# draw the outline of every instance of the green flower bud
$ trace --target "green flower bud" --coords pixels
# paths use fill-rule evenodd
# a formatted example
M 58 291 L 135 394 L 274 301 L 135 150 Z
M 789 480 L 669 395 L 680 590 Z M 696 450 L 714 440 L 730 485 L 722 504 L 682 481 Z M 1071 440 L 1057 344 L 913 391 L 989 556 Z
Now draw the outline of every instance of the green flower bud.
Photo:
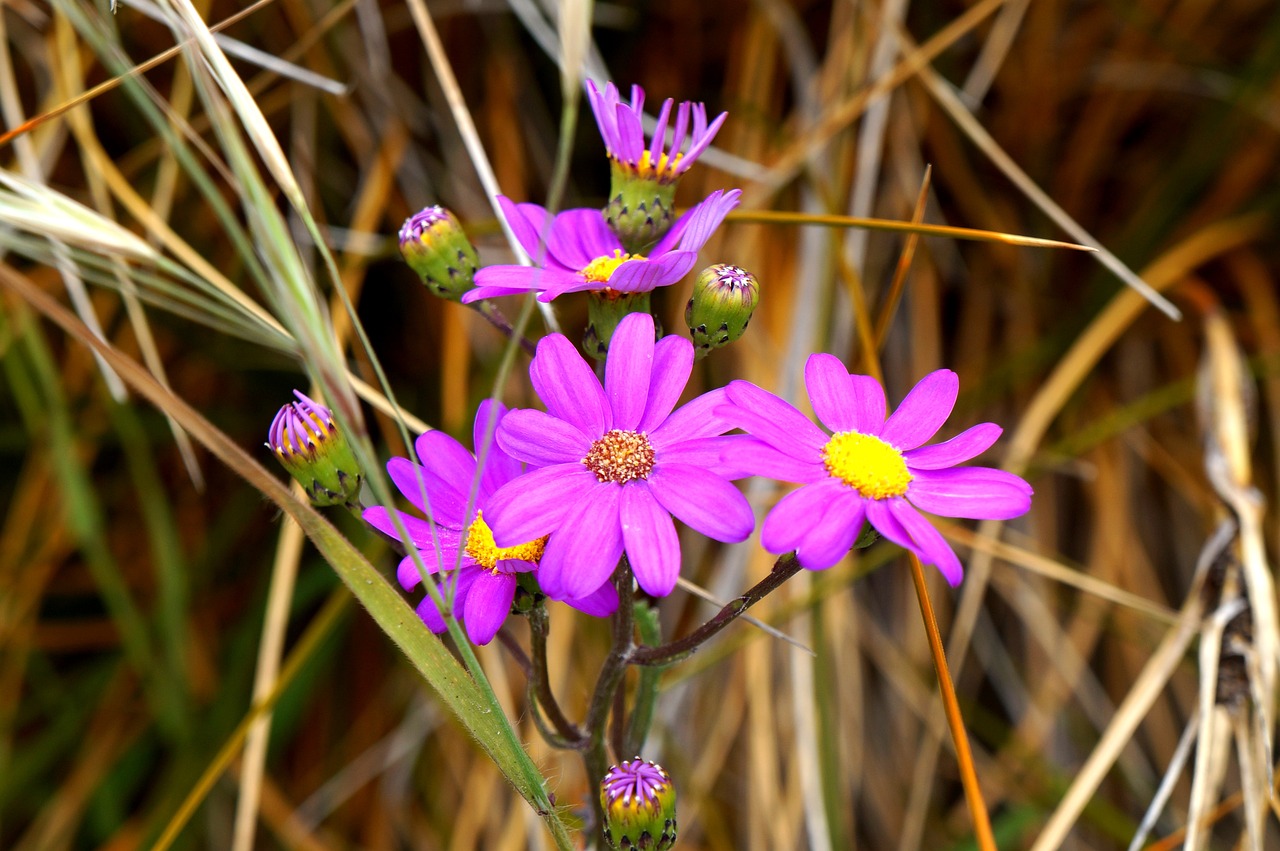
M 452 213 L 438 205 L 425 209 L 406 220 L 399 233 L 400 249 L 406 261 L 416 271 L 433 294 L 444 299 L 455 301 L 474 287 L 474 275 L 479 265 L 477 253 Z
M 353 504 L 357 501 L 362 482 L 362 474 L 348 443 L 337 427 L 329 409 L 295 390 L 298 401 L 284 405 L 273 420 L 266 445 L 290 474 L 302 485 L 315 505 L 324 506 Z
M 674 205 L 675 183 L 644 173 L 637 174 L 635 170 L 614 160 L 611 165 L 611 182 L 610 201 L 602 210 L 605 220 L 630 254 L 642 253 L 659 240 L 674 224 Z
M 605 818 L 604 834 L 609 845 L 618 851 L 667 851 L 675 845 L 677 832 L 675 788 L 667 772 L 655 763 L 638 758 L 610 768 L 601 782 L 601 803 Z
M 686 307 L 685 318 L 695 347 L 702 356 L 712 349 L 725 346 L 742 336 L 760 299 L 760 288 L 756 277 L 736 265 L 716 264 L 702 271 L 695 282 L 692 296 Z
M 622 292 L 610 289 L 589 291 L 588 306 L 588 321 L 582 343 L 583 350 L 588 356 L 602 361 L 606 358 L 609 342 L 616 327 L 628 313 L 649 312 L 651 292 Z M 661 330 L 659 325 L 656 329 L 661 336 Z

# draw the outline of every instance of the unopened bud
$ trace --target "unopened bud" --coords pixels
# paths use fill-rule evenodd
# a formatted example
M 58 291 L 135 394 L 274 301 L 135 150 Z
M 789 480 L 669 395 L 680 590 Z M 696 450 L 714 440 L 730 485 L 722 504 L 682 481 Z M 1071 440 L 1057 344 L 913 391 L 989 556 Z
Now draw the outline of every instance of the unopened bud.
M 703 354 L 737 340 L 745 331 L 760 298 L 760 288 L 756 277 L 738 266 L 717 263 L 700 272 L 695 282 L 692 296 L 686 307 L 685 316 L 692 340 L 697 350 Z
M 669 231 L 675 221 L 674 208 L 675 183 L 646 174 L 638 174 L 632 169 L 615 161 L 612 166 L 612 182 L 609 202 L 602 210 L 605 220 L 629 253 L 643 253 Z
M 273 419 L 266 445 L 290 474 L 302 485 L 315 505 L 324 506 L 351 504 L 357 500 L 363 477 L 348 442 L 336 425 L 329 409 L 296 390 L 297 401 L 284 405 Z
M 416 271 L 433 294 L 444 299 L 455 301 L 474 287 L 474 276 L 479 264 L 477 253 L 452 213 L 438 205 L 425 209 L 406 220 L 399 233 L 400 249 L 406 261 Z
M 605 837 L 612 848 L 623 851 L 667 851 L 675 845 L 677 832 L 675 788 L 667 772 L 655 763 L 637 758 L 610 768 L 601 782 L 601 803 L 605 818 Z

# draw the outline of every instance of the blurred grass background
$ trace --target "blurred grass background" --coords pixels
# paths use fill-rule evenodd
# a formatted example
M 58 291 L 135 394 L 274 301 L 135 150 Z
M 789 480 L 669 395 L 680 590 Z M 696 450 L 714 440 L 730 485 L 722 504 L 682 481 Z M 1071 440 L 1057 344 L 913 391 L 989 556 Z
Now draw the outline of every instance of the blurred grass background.
M 1280 131 L 1280 10 L 1268 2 L 701 2 L 596 3 L 589 64 L 621 85 L 731 113 L 710 154 L 681 183 L 682 208 L 716 188 L 742 186 L 744 208 L 910 219 L 926 164 L 933 167 L 925 221 L 1057 239 L 1069 238 L 994 161 L 990 146 L 943 108 L 924 76 L 899 64 L 910 41 L 935 45 L 932 66 L 998 147 L 1093 237 L 1169 297 L 1185 316 L 1178 323 L 1140 301 L 1090 254 L 924 238 L 880 352 L 892 404 L 929 369 L 958 371 L 963 394 L 943 437 L 982 420 L 1007 426 L 993 456 L 1023 466 L 1038 495 L 1031 514 L 1005 528 L 993 562 L 991 531 L 953 530 L 971 580 L 956 593 L 930 578 L 1001 848 L 1030 847 L 1187 597 L 1198 555 L 1223 512 L 1207 481 L 1193 400 L 1205 315 L 1219 306 L 1259 383 L 1254 477 L 1267 497 L 1266 543 L 1280 546 L 1274 506 L 1280 403 L 1280 315 L 1274 223 Z M 5 288 L 0 307 L 0 849 L 149 848 L 249 710 L 268 593 L 286 520 L 258 491 L 199 447 L 185 458 L 162 412 L 133 395 L 116 398 L 88 350 Z M 667 675 L 647 755 L 665 764 L 680 788 L 681 849 L 970 848 L 970 832 L 910 582 L 893 551 L 879 546 L 825 573 L 799 577 L 761 607 L 761 615 L 816 650 L 813 659 L 742 624 Z M 224 34 L 336 83 L 332 90 L 233 58 L 280 143 L 401 406 L 467 442 L 475 404 L 490 392 L 504 341 L 473 312 L 432 299 L 395 253 L 394 232 L 419 207 L 442 202 L 460 215 L 488 263 L 511 261 L 408 6 L 276 0 L 228 28 Z M 317 632 L 275 708 L 256 837 L 258 848 L 548 848 L 537 818 L 440 704 L 310 546 L 302 547 L 285 646 Z M 216 272 L 257 302 L 274 305 L 257 258 L 232 238 L 247 191 L 187 64 L 176 58 L 141 74 L 173 134 L 160 133 L 126 86 L 109 90 L 0 148 L 5 168 L 99 210 L 208 280 Z M 765 293 L 747 338 L 699 365 L 690 392 L 743 377 L 797 399 L 804 356 L 821 349 L 870 370 L 856 320 L 879 317 L 905 239 L 897 234 L 731 221 L 702 255 L 753 270 Z M 271 416 L 307 378 L 291 348 L 233 311 L 219 323 L 212 298 L 182 300 L 194 287 L 132 289 L 106 267 L 83 277 L 105 336 L 128 355 L 162 365 L 172 390 L 258 458 Z M 432 2 L 429 7 L 503 192 L 518 200 L 545 200 L 562 117 L 553 2 Z M 173 46 L 174 32 L 136 9 L 20 1 L 0 14 L 0 102 L 8 129 Z M 1124 848 L 1134 834 L 1199 699 L 1194 651 L 1160 691 L 1066 844 L 1072 848 Z M 478 655 L 558 803 L 579 810 L 592 792 L 576 757 L 546 747 L 525 710 L 523 672 L 494 644 Z M 580 716 L 608 638 L 605 626 L 555 610 L 551 635 L 554 685 L 571 715 Z M 755 545 L 711 546 L 687 539 L 685 576 L 727 599 L 766 573 L 772 560 Z M 238 760 L 218 778 L 174 847 L 229 849 L 241 777 Z M 566 206 L 600 206 L 609 185 L 603 148 L 585 103 L 575 131 Z M 72 289 L 56 250 L 6 239 L 5 268 L 64 300 Z M 662 607 L 668 635 L 685 632 L 715 609 L 678 590 Z M 354 373 L 376 378 L 328 284 L 321 285 Z M 406 453 L 393 419 L 364 408 L 379 457 Z M 331 517 L 385 574 L 396 559 L 347 516 Z M 1179 775 L 1156 837 L 1185 823 L 1190 768 Z M 666 328 L 680 330 L 688 283 L 655 295 Z M 1238 807 L 1221 816 L 1210 847 L 1233 848 L 1244 821 Z M 586 308 L 571 297 L 554 303 L 559 324 L 576 337 Z M 305 226 L 288 217 L 305 268 L 323 267 Z M 521 360 L 505 392 L 508 405 L 532 404 Z M 239 10 L 218 1 L 198 8 L 211 24 Z M 780 495 L 758 482 L 748 492 L 762 510 Z

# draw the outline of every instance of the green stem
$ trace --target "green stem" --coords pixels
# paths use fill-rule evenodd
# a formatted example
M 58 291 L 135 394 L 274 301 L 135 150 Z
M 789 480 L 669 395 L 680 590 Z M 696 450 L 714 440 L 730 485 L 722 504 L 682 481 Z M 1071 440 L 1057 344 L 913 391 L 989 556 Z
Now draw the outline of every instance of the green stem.
M 657 647 L 642 647 L 635 650 L 627 661 L 631 665 L 654 666 L 667 665 L 689 655 L 735 620 L 753 605 L 779 587 L 801 569 L 793 551 L 778 558 L 769 575 L 743 594 L 726 604 L 715 616 L 684 638 Z
M 641 667 L 628 732 L 618 758 L 629 758 L 640 753 L 646 740 L 653 717 L 660 680 L 666 666 L 653 665 Z M 642 646 L 658 646 L 661 640 L 661 627 L 657 608 L 640 599 L 634 605 L 635 619 Z
M 535 710 L 540 706 L 554 730 L 554 737 L 547 740 L 554 746 L 561 747 L 554 739 L 558 738 L 562 742 L 575 749 L 581 749 L 587 741 L 583 731 L 567 719 L 556 700 L 550 684 L 547 657 L 547 637 L 549 629 L 549 621 L 544 603 L 540 599 L 528 613 L 531 636 L 531 665 L 530 688 L 534 700 L 532 704 Z

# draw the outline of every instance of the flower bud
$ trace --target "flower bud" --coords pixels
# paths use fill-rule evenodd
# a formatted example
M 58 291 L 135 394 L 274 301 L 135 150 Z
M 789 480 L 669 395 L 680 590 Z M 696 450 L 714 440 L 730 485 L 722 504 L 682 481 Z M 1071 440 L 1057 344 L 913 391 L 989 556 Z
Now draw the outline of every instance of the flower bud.
M 433 294 L 444 299 L 455 301 L 474 287 L 474 275 L 479 265 L 477 253 L 452 213 L 439 205 L 428 207 L 406 220 L 399 233 L 400 249 L 406 261 L 420 276 Z
M 701 272 L 695 282 L 692 296 L 686 307 L 685 316 L 695 348 L 703 355 L 712 349 L 725 346 L 742 336 L 760 299 L 760 288 L 756 277 L 738 266 L 717 263 Z
M 588 305 L 588 322 L 583 335 L 582 349 L 588 356 L 601 361 L 605 360 L 612 335 L 623 318 L 630 313 L 650 311 L 650 292 L 621 292 L 610 289 L 589 292 Z M 655 332 L 661 337 L 661 327 L 655 318 Z
M 633 170 L 615 161 L 612 165 L 612 177 L 609 203 L 601 210 L 604 218 L 628 252 L 633 254 L 645 252 L 669 231 L 675 220 L 674 207 L 675 183 L 660 180 L 648 174 L 637 175 Z
M 357 500 L 363 478 L 349 444 L 336 425 L 329 409 L 296 390 L 297 401 L 284 405 L 273 419 L 266 445 L 290 474 L 302 485 L 315 505 L 324 506 L 351 504 Z
M 667 772 L 655 763 L 638 758 L 610 768 L 601 782 L 601 803 L 605 819 L 605 837 L 612 848 L 618 851 L 666 851 L 675 845 L 677 833 L 675 788 Z

